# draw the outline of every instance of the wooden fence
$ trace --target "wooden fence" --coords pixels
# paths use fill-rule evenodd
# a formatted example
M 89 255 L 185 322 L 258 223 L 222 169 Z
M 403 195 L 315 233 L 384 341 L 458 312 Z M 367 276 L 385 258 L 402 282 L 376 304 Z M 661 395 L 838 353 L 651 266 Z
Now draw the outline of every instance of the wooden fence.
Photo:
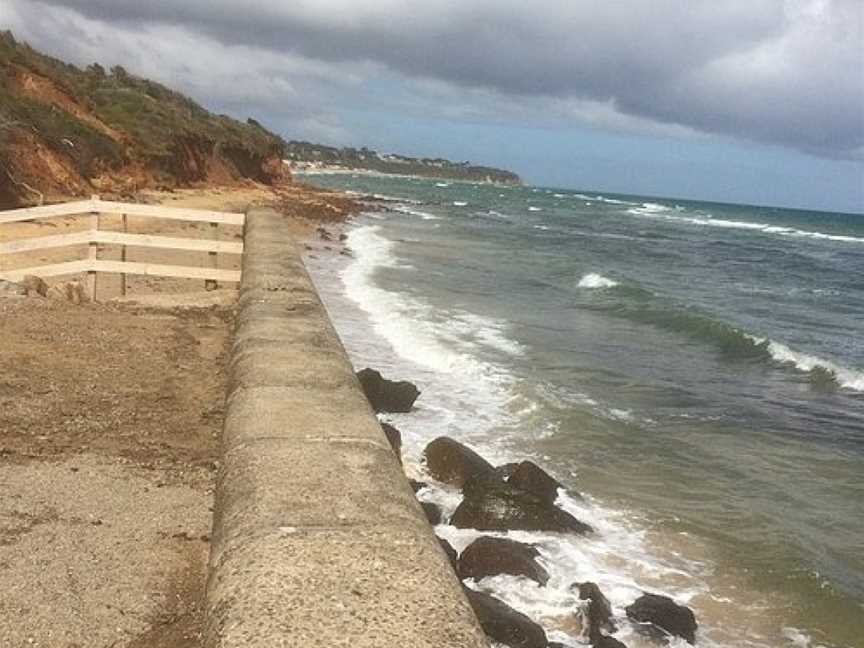
M 87 258 L 59 263 L 0 271 L 0 279 L 19 281 L 26 275 L 49 277 L 87 273 L 89 296 L 95 300 L 97 273 L 117 273 L 122 275 L 121 293 L 125 294 L 126 274 L 172 277 L 204 280 L 208 288 L 216 287 L 218 282 L 240 282 L 241 271 L 218 269 L 218 254 L 242 255 L 244 248 L 243 242 L 170 237 L 128 233 L 128 216 L 209 223 L 215 232 L 219 225 L 244 226 L 245 214 L 104 201 L 95 195 L 89 200 L 5 211 L 0 211 L 0 224 L 76 215 L 89 214 L 89 230 L 57 235 L 0 242 L 0 255 L 70 246 L 88 245 Z M 209 267 L 157 264 L 126 261 L 127 246 L 208 253 Z M 122 215 L 123 232 L 100 230 L 100 214 Z M 121 245 L 121 261 L 100 259 L 98 254 L 100 245 Z

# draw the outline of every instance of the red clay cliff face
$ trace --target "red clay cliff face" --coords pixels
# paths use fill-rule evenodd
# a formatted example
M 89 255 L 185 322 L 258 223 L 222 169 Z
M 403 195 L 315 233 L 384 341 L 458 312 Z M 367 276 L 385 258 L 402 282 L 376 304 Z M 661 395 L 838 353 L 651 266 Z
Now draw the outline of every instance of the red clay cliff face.
M 0 45 L 0 210 L 73 196 L 85 196 L 95 192 L 124 197 L 146 188 L 175 188 L 213 185 L 230 186 L 253 182 L 272 185 L 291 181 L 282 161 L 282 141 L 256 123 L 244 124 L 225 117 L 212 115 L 189 100 L 157 84 L 121 74 L 78 70 L 18 45 L 9 35 Z M 17 49 L 17 59 L 7 53 Z M 4 61 L 2 47 L 7 47 Z

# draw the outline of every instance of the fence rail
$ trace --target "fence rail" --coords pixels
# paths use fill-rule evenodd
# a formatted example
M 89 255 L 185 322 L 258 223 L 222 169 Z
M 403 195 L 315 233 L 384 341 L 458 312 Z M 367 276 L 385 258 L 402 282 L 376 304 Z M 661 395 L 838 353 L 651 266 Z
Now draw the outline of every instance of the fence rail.
M 121 291 L 125 294 L 126 274 L 198 279 L 204 279 L 209 289 L 216 286 L 216 282 L 240 282 L 241 271 L 218 269 L 218 254 L 242 255 L 245 245 L 241 242 L 174 237 L 146 234 L 127 233 L 127 217 L 132 216 L 192 222 L 209 223 L 214 229 L 221 225 L 244 226 L 246 214 L 104 201 L 95 196 L 89 200 L 0 212 L 0 224 L 86 214 L 90 214 L 90 229 L 71 233 L 14 240 L 0 243 L 0 255 L 56 248 L 88 245 L 87 258 L 52 264 L 0 271 L 0 279 L 19 281 L 26 275 L 49 277 L 87 273 L 90 297 L 96 299 L 96 273 L 115 273 L 123 275 Z M 136 262 L 126 261 L 127 247 L 152 248 L 208 253 L 209 267 Z M 124 232 L 100 229 L 100 214 L 121 214 Z M 98 246 L 100 245 L 121 245 L 121 261 L 98 259 Z

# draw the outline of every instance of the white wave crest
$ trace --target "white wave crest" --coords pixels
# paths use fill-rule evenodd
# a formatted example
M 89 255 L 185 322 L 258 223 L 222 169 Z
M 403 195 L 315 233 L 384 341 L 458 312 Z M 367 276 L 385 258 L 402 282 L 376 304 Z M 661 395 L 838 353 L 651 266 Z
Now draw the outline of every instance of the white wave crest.
M 841 366 L 831 361 L 812 355 L 795 351 L 785 344 L 766 338 L 748 335 L 756 344 L 766 344 L 768 352 L 774 360 L 782 364 L 791 365 L 801 372 L 809 373 L 814 370 L 821 370 L 832 374 L 840 387 L 864 393 L 864 371 L 859 371 Z
M 394 211 L 422 218 L 424 220 L 440 220 L 441 217 L 431 214 L 427 212 L 411 208 L 404 205 L 399 205 L 401 206 L 393 207 Z
M 677 215 L 683 210 L 670 208 L 656 203 L 643 203 L 641 207 L 628 208 L 627 213 L 639 217 L 646 217 L 701 226 L 758 231 L 767 234 L 774 234 L 787 237 L 793 237 L 856 243 L 864 243 L 864 238 L 845 235 L 829 234 L 764 223 L 721 219 L 714 218 L 710 216 L 683 216 Z
M 578 282 L 577 286 L 581 288 L 588 288 L 592 289 L 599 288 L 608 288 L 618 286 L 618 282 L 605 277 L 597 273 L 587 273 Z

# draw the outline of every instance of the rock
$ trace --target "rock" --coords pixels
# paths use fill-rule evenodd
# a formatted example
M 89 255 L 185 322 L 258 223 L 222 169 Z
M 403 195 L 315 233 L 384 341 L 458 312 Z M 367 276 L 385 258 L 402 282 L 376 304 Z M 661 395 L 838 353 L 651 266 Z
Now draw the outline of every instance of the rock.
M 0 280 L 0 297 L 25 297 L 28 293 L 28 289 L 22 284 L 10 281 Z
M 633 621 L 644 624 L 651 624 L 671 635 L 681 637 L 691 644 L 695 643 L 695 633 L 698 626 L 693 612 L 690 608 L 677 604 L 670 598 L 662 595 L 646 593 L 626 608 L 626 614 Z
M 348 235 L 344 233 L 341 233 L 339 236 L 339 241 L 342 242 L 347 241 L 348 237 Z
M 79 305 L 87 301 L 87 294 L 83 285 L 77 281 L 71 281 L 56 284 L 50 287 L 47 294 L 49 298 L 67 301 L 75 305 Z
M 449 522 L 459 528 L 470 528 L 497 531 L 514 530 L 587 533 L 593 529 L 570 514 L 534 494 L 517 488 L 511 484 L 502 482 L 493 475 L 474 477 L 463 485 L 463 500 L 457 508 Z
M 508 463 L 495 467 L 494 471 L 499 477 L 503 481 L 507 481 L 510 477 L 513 474 L 520 464 L 517 462 L 511 462 L 513 463 Z
M 612 612 L 610 603 L 595 583 L 591 582 L 585 582 L 572 586 L 578 588 L 579 598 L 588 601 L 583 613 L 583 624 L 587 631 L 586 633 L 593 645 L 602 638 L 604 633 L 615 633 L 616 628 L 612 620 Z
M 436 536 L 444 552 L 447 556 L 455 573 L 457 571 L 458 559 L 458 554 L 456 551 L 448 541 L 442 538 Z
M 472 478 L 479 475 L 492 474 L 494 470 L 493 466 L 475 452 L 466 446 L 448 437 L 439 437 L 428 444 L 424 451 L 424 455 L 427 471 L 437 480 L 459 487 Z
M 332 235 L 323 227 L 318 227 L 316 231 L 319 235 L 319 239 L 326 241 L 332 241 Z
M 394 453 L 395 453 L 400 464 L 402 463 L 401 450 L 402 446 L 401 433 L 397 428 L 385 422 L 381 422 L 381 426 Z
M 20 283 L 20 284 L 26 288 L 28 295 L 37 294 L 44 297 L 47 296 L 49 288 L 46 282 L 39 277 L 32 275 L 25 275 Z
M 495 641 L 514 648 L 546 648 L 547 640 L 545 632 L 541 627 L 526 616 L 510 607 L 502 601 L 488 594 L 464 588 L 467 597 L 486 635 Z
M 409 483 L 411 487 L 415 494 L 424 488 L 428 486 L 428 484 L 424 482 L 415 480 L 413 479 L 409 479 Z
M 439 505 L 429 502 L 419 502 L 425 513 L 427 518 L 432 526 L 440 524 L 442 520 L 442 511 Z
M 357 375 L 364 392 L 374 411 L 379 412 L 409 412 L 420 393 L 414 384 L 407 381 L 391 381 L 386 379 L 376 370 L 367 368 L 360 371 Z
M 607 635 L 603 635 L 596 640 L 592 642 L 593 648 L 627 648 L 627 646 L 618 640 L 613 637 Z
M 459 560 L 458 572 L 461 578 L 474 578 L 478 580 L 484 577 L 502 574 L 521 575 L 531 579 L 544 586 L 548 581 L 549 575 L 544 568 L 540 566 L 536 559 L 540 554 L 533 546 L 508 539 L 484 536 L 471 543 L 462 553 Z
M 558 496 L 558 489 L 564 487 L 540 467 L 530 461 L 523 461 L 516 466 L 507 479 L 509 483 L 521 489 L 532 493 L 543 499 L 553 505 Z

